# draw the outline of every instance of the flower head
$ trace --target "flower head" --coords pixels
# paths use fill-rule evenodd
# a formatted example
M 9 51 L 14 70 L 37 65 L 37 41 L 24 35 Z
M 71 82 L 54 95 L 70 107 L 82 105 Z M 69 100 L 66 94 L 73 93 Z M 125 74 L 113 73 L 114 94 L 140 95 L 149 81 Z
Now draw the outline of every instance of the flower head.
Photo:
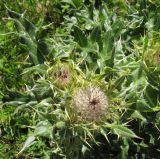
M 74 100 L 73 104 L 75 112 L 77 113 L 77 115 L 84 119 L 94 120 L 100 118 L 106 111 L 109 105 L 108 99 L 104 92 L 98 87 L 94 87 L 90 86 L 89 87 L 80 89 L 75 93 L 73 98 Z
M 144 55 L 145 61 L 147 65 L 153 66 L 156 67 L 154 66 L 159 66 L 160 62 L 160 47 L 159 43 L 152 43 L 154 44 L 150 46 L 152 47 L 149 47 L 147 51 L 146 51 Z
M 158 64 L 160 64 L 160 52 L 159 51 L 157 52 L 156 53 L 154 57 L 155 58 L 155 62 Z
M 67 67 L 66 67 L 63 66 L 55 70 L 54 74 L 54 78 L 55 78 L 57 84 L 61 86 L 65 86 L 71 82 L 71 76 L 69 68 Z

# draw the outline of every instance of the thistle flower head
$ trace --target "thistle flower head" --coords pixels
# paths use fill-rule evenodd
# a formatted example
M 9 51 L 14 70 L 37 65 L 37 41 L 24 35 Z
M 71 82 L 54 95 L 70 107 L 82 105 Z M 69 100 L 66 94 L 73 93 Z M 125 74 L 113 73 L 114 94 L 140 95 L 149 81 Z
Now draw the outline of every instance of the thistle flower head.
M 82 118 L 85 119 L 93 120 L 98 119 L 105 113 L 109 105 L 107 96 L 105 94 L 99 87 L 94 87 L 90 86 L 86 88 L 82 88 L 77 91 L 74 95 L 73 99 L 74 99 L 73 103 L 74 109 L 77 115 Z
M 159 66 L 160 62 L 160 47 L 159 43 L 156 43 L 150 46 L 152 47 L 147 49 L 149 50 L 145 53 L 145 60 L 148 65 L 155 66 Z
M 69 69 L 70 68 L 66 67 L 63 66 L 59 68 L 54 71 L 54 78 L 57 84 L 61 86 L 65 86 L 71 82 L 71 74 Z
M 157 51 L 154 57 L 155 58 L 155 62 L 158 64 L 160 64 L 160 52 L 158 51 Z

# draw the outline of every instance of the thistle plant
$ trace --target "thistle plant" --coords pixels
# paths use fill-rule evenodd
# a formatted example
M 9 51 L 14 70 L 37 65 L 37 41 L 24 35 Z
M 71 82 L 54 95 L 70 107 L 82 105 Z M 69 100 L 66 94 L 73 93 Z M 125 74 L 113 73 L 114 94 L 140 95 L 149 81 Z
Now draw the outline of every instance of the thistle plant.
M 159 69 L 159 44 L 152 46 L 150 39 L 146 36 L 141 42 L 139 38 L 139 30 L 144 29 L 142 25 L 146 22 L 147 15 L 143 18 L 148 7 L 144 6 L 150 2 L 138 2 L 143 4 L 130 7 L 130 1 L 124 2 L 125 12 L 130 15 L 122 18 L 116 4 L 114 10 L 113 8 L 104 1 L 93 1 L 71 0 L 69 1 L 56 1 L 55 10 L 62 19 L 53 28 L 54 18 L 46 20 L 53 23 L 46 25 L 45 19 L 40 19 L 38 24 L 34 25 L 21 14 L 14 12 L 7 8 L 9 19 L 16 30 L 13 34 L 19 37 L 23 48 L 21 52 L 25 51 L 27 55 L 25 69 L 17 76 L 22 78 L 26 82 L 19 91 L 10 90 L 6 85 L 8 92 L 7 96 L 2 90 L 0 105 L 0 120 L 2 124 L 0 134 L 4 143 L 6 137 L 9 132 L 12 135 L 10 145 L 13 145 L 13 137 L 19 136 L 23 136 L 23 140 L 18 140 L 18 144 L 15 155 L 11 159 L 17 156 L 21 158 L 37 158 L 82 159 L 121 158 L 119 159 L 134 158 L 157 158 L 149 154 L 151 151 L 159 153 L 159 104 L 159 95 L 160 81 L 159 72 L 154 71 Z M 45 10 L 48 4 L 52 4 L 51 0 L 43 9 L 44 0 L 41 4 L 37 1 L 34 1 L 39 12 L 43 11 L 43 17 L 52 11 L 52 9 Z M 0 69 L 4 63 L 5 68 L 6 64 L 0 59 Z M 16 42 L 16 48 L 14 52 L 18 51 L 19 46 Z M 8 115 L 4 110 L 11 109 Z M 135 46 L 131 43 L 138 41 Z M 137 7 L 143 7 L 137 11 Z M 50 15 L 56 15 L 53 11 Z M 145 27 L 153 26 L 146 24 Z M 9 126 L 5 125 L 7 120 Z M 142 41 L 143 46 L 139 47 Z M 14 139 L 16 145 L 17 138 Z

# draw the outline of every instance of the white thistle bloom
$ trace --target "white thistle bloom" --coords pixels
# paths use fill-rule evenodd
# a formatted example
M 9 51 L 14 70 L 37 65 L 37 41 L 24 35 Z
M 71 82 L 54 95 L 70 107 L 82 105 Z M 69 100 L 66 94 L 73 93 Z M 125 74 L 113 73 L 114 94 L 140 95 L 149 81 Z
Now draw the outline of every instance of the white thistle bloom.
M 84 119 L 87 119 L 92 120 L 100 118 L 103 114 L 105 114 L 107 109 L 109 105 L 108 99 L 104 92 L 98 87 L 94 87 L 90 86 L 91 87 L 83 88 L 79 89 L 74 95 L 73 99 L 74 99 L 73 103 L 74 109 L 78 116 L 79 116 Z

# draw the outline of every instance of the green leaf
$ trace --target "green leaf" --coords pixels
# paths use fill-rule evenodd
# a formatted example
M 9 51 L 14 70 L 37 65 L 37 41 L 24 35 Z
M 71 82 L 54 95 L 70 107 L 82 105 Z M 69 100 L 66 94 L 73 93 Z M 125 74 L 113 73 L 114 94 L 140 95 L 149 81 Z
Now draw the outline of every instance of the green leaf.
M 83 4 L 83 0 L 72 0 L 73 4 L 78 8 L 79 7 Z
M 40 136 L 49 137 L 50 136 L 51 137 L 52 136 L 52 132 L 53 128 L 52 124 L 47 121 L 40 121 L 36 126 L 34 133 L 35 136 Z
M 123 144 L 121 146 L 121 151 L 122 149 L 121 154 L 121 158 L 128 158 L 128 154 L 129 146 L 127 138 L 124 138 L 123 140 Z
M 99 47 L 100 52 L 103 48 L 103 44 L 101 34 L 101 27 L 100 26 L 96 26 L 93 30 L 91 34 L 91 41 L 96 42 L 97 42 L 99 46 Z
M 142 112 L 151 111 L 152 109 L 147 103 L 144 99 L 140 99 L 142 100 L 137 100 L 136 105 L 136 107 L 137 111 Z
M 73 26 L 73 30 L 74 34 L 73 32 L 75 40 L 81 47 L 86 47 L 88 42 L 87 43 L 87 39 L 85 35 L 81 30 L 79 27 L 75 26 Z
M 46 69 L 47 69 L 46 65 L 42 64 L 40 65 L 33 66 L 25 69 L 24 69 L 22 74 L 29 74 L 38 73 L 44 75 L 46 73 Z
M 22 16 L 23 15 L 18 13 L 14 11 L 13 11 L 6 7 L 9 15 L 10 17 L 16 19 L 20 19 Z
M 143 57 L 145 52 L 146 52 L 148 45 L 148 37 L 146 36 L 144 37 L 143 46 Z
M 50 54 L 52 50 L 50 46 L 48 44 L 47 45 L 45 41 L 39 39 L 37 43 L 37 44 L 38 58 L 40 62 L 41 60 L 41 64 L 44 60 L 44 55 L 46 55 Z
M 65 128 L 66 124 L 64 123 L 66 122 L 60 121 L 55 124 L 56 128 L 61 129 Z
M 30 58 L 34 65 L 36 65 L 43 62 L 41 61 L 43 60 L 39 61 L 40 58 L 38 58 L 37 47 L 37 45 L 28 37 L 24 35 L 20 35 L 21 39 L 23 44 L 26 44 L 27 48 L 29 51 Z
M 22 148 L 18 154 L 22 153 L 22 152 L 35 143 L 34 140 L 35 142 L 35 136 L 31 136 L 29 137 L 28 137 L 24 144 Z
M 112 89 L 120 89 L 122 85 L 126 78 L 126 75 L 122 76 L 115 81 Z
M 131 117 L 135 119 L 139 119 L 146 123 L 147 122 L 146 118 L 142 117 L 144 116 L 138 111 L 136 110 L 132 113 Z
M 3 67 L 4 59 L 0 59 L 0 70 L 4 68 Z
M 27 33 L 31 36 L 34 37 L 35 36 L 35 32 L 36 28 L 31 22 L 29 22 L 26 18 L 25 19 L 23 14 L 16 13 L 18 12 L 13 11 L 8 8 L 7 9 L 8 13 L 10 17 L 20 22 L 19 23 L 18 25 L 20 25 L 18 26 L 22 25 Z
M 100 54 L 103 59 L 108 60 L 109 59 L 110 60 L 111 59 L 114 45 L 114 39 L 113 35 L 112 30 L 108 30 L 108 31 L 104 33 L 105 34 L 101 36 L 103 36 L 103 50 L 101 52 L 101 54 Z
M 118 135 L 118 137 L 124 137 L 133 138 L 137 138 L 136 134 L 131 130 L 128 128 L 122 125 L 114 125 L 110 128 L 112 128 L 114 134 Z
M 27 33 L 33 38 L 34 38 L 34 37 L 36 33 L 35 34 L 36 30 L 36 27 L 30 22 L 25 18 L 21 18 L 23 19 L 21 20 L 24 27 Z
M 48 46 L 44 41 L 38 39 L 37 41 L 36 36 L 36 30 L 37 30 L 35 26 L 25 18 L 24 19 L 24 15 L 22 14 L 17 13 L 7 8 L 9 16 L 11 17 L 10 19 L 14 22 L 19 33 L 20 34 L 18 34 L 22 41 L 22 43 L 26 45 L 29 53 L 30 58 L 33 64 L 35 65 L 43 63 L 45 59 L 44 56 L 50 53 L 51 53 L 51 51 Z
M 103 128 L 100 128 L 100 132 L 105 138 L 108 142 L 109 143 L 110 143 L 106 133 Z
M 95 41 L 98 42 L 101 37 L 101 30 L 100 26 L 96 26 L 91 33 L 91 39 L 94 43 Z
M 124 24 L 121 20 L 117 20 L 111 25 L 113 26 L 111 26 L 115 37 L 121 36 L 120 35 L 124 26 Z

